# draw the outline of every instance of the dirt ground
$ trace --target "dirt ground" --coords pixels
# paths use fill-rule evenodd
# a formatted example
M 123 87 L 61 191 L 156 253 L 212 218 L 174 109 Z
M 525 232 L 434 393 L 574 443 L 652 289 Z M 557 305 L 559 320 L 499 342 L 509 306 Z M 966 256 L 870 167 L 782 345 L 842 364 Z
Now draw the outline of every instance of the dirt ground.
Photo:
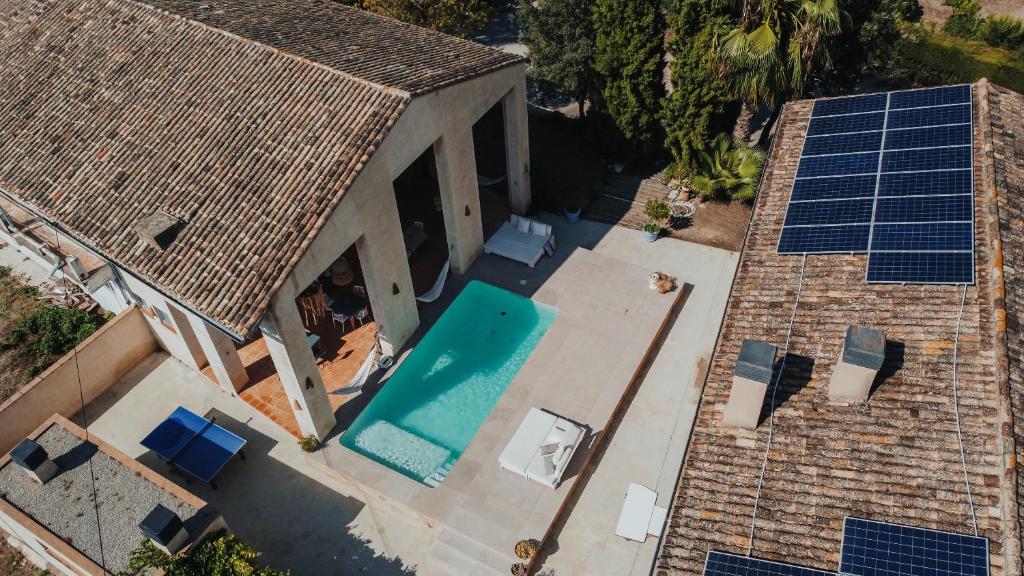
M 735 202 L 712 201 L 703 203 L 699 206 L 694 217 L 690 219 L 690 224 L 683 228 L 673 230 L 671 237 L 692 242 L 735 251 L 739 251 L 743 241 L 751 213 L 752 207 L 749 203 L 739 201 Z
M 996 14 L 1024 19 L 1024 0 L 978 0 L 982 8 L 982 15 Z M 941 25 L 948 17 L 952 13 L 952 9 L 944 4 L 944 0 L 919 0 L 925 12 L 924 18 L 925 22 Z
M 10 546 L 4 541 L 0 539 L 0 576 L 49 576 L 48 572 L 40 570 L 24 559 L 20 552 Z

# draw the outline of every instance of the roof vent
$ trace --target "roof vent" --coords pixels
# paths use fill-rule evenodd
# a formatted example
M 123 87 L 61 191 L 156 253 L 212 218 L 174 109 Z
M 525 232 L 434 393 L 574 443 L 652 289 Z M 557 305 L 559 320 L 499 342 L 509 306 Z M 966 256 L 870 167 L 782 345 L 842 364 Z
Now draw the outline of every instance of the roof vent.
M 165 250 L 173 242 L 184 225 L 183 221 L 176 217 L 163 211 L 156 211 L 137 222 L 134 229 L 149 245 L 159 250 Z
M 833 372 L 829 387 L 829 400 L 837 402 L 861 402 L 867 399 L 873 382 L 884 361 L 886 341 L 884 332 L 865 327 L 849 326 L 843 345 L 842 352 Z
M 743 341 L 737 361 L 729 400 L 724 412 L 723 425 L 752 429 L 757 427 L 758 422 L 767 387 L 771 379 L 777 347 L 761 341 L 747 339 Z
M 24 439 L 14 449 L 11 453 L 11 460 L 20 467 L 24 469 L 29 477 L 40 484 L 44 484 L 56 475 L 59 470 L 56 464 L 52 461 L 44 448 L 31 439 Z
M 176 554 L 183 546 L 188 538 L 188 534 L 180 517 L 172 511 L 162 505 L 158 504 L 153 509 L 143 520 L 139 525 L 140 529 L 149 540 L 158 548 L 170 555 Z

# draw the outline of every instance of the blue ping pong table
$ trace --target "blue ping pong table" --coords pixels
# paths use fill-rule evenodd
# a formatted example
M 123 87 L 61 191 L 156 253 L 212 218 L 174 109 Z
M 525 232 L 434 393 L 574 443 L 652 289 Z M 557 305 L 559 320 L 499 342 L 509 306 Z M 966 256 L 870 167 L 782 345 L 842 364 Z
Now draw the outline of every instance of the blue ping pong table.
M 214 478 L 236 454 L 245 459 L 243 448 L 247 441 L 213 422 L 182 407 L 178 407 L 148 435 L 141 441 L 141 445 L 155 453 L 168 464 L 172 471 L 182 471 L 217 489 Z

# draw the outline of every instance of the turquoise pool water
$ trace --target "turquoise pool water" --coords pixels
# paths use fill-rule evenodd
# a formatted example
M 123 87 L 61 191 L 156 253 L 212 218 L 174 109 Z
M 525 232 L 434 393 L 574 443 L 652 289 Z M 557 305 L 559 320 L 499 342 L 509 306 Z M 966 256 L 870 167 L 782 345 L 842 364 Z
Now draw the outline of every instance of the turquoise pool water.
M 341 444 L 424 484 L 438 487 L 556 317 L 555 309 L 479 281 L 468 284 L 395 372 L 342 437 Z

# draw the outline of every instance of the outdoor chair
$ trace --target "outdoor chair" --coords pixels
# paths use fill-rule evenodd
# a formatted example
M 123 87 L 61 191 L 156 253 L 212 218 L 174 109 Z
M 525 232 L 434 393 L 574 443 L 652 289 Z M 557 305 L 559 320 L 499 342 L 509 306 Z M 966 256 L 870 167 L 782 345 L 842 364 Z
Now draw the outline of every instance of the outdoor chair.
M 366 305 L 352 316 L 362 325 L 369 319 L 368 305 Z M 368 301 L 368 295 L 365 287 L 357 285 L 353 287 L 353 294 L 361 298 L 366 302 Z

